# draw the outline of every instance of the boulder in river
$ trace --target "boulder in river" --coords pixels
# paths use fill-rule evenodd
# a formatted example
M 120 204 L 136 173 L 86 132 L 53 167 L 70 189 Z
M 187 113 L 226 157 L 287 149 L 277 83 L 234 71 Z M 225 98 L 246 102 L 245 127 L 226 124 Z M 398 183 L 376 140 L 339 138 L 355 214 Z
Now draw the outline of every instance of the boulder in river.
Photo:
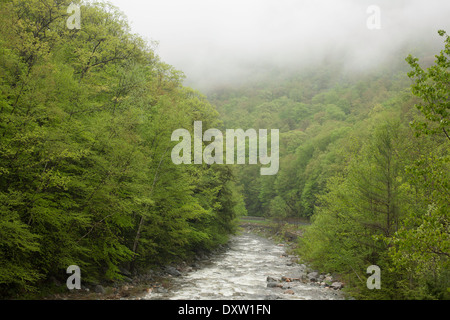
M 283 286 L 282 284 L 275 282 L 268 282 L 267 285 L 268 288 L 282 288 Z

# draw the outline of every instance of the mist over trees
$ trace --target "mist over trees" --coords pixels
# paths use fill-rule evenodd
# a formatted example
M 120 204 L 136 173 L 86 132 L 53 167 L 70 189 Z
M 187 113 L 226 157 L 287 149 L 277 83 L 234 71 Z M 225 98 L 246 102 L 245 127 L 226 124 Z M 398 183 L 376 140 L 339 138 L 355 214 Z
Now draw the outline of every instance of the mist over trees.
M 301 73 L 288 73 L 242 87 L 219 90 L 209 96 L 217 106 L 225 125 L 233 127 L 280 128 L 280 173 L 271 177 L 259 177 L 255 167 L 238 168 L 238 175 L 249 214 L 263 216 L 282 221 L 288 218 L 308 218 L 313 222 L 299 242 L 299 254 L 322 272 L 335 272 L 340 274 L 352 296 L 365 299 L 448 299 L 449 278 L 449 171 L 449 93 L 448 80 L 449 38 L 444 31 L 439 31 L 444 48 L 429 68 L 420 63 L 420 59 L 404 55 L 402 65 L 394 61 L 373 72 L 361 73 L 347 73 L 334 63 L 303 69 Z M 366 285 L 366 268 L 376 264 L 382 271 L 382 290 L 369 290 Z
M 123 269 L 136 273 L 184 259 L 222 244 L 237 230 L 237 218 L 246 214 L 281 221 L 292 218 L 310 221 L 298 245 L 298 255 L 320 271 L 338 274 L 350 296 L 360 299 L 450 299 L 449 168 L 449 96 L 450 38 L 444 30 L 430 30 L 430 40 L 422 43 L 402 41 L 386 54 L 389 58 L 383 63 L 373 63 L 374 54 L 357 61 L 344 54 L 349 43 L 312 59 L 323 43 L 310 50 L 311 58 L 267 62 L 264 58 L 245 65 L 245 76 L 214 81 L 222 74 L 211 71 L 204 94 L 184 85 L 186 78 L 182 71 L 161 60 L 155 43 L 133 33 L 125 15 L 116 7 L 106 2 L 80 1 L 82 28 L 67 28 L 69 0 L 4 0 L 0 7 L 0 298 L 19 298 L 40 293 L 52 285 L 52 278 L 65 283 L 67 266 L 79 265 L 85 282 L 116 281 L 124 278 Z M 203 129 L 280 129 L 279 171 L 276 175 L 262 176 L 259 165 L 175 165 L 171 159 L 171 151 L 178 142 L 171 141 L 172 132 L 181 128 L 192 132 L 195 121 L 202 121 Z M 365 283 L 367 266 L 380 266 L 382 290 L 370 290 Z M 435 36 L 439 39 L 439 49 L 435 51 Z M 402 38 L 400 32 L 390 40 Z M 216 70 L 230 67 L 225 63 Z M 278 43 L 289 42 L 287 36 Z

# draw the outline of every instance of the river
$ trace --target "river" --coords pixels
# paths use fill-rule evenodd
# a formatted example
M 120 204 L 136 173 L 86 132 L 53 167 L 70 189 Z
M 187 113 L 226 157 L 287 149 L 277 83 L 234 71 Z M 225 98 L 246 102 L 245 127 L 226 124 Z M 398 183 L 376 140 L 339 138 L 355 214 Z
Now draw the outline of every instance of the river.
M 167 292 L 152 292 L 145 296 L 144 299 L 187 300 L 270 300 L 283 299 L 306 300 L 329 300 L 344 299 L 340 291 L 310 283 L 305 283 L 295 280 L 305 275 L 305 266 L 293 262 L 293 257 L 286 254 L 284 246 L 275 243 L 270 240 L 251 233 L 245 232 L 233 237 L 230 241 L 228 250 L 214 256 L 201 268 L 173 278 L 170 288 Z M 290 282 L 282 281 L 283 276 L 294 280 Z

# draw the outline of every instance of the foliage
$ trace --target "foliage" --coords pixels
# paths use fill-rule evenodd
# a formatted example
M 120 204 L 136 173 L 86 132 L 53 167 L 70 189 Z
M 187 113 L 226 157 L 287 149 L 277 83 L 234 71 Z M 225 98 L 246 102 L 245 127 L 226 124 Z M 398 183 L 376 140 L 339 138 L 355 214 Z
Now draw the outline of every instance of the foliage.
M 418 133 L 431 134 L 444 133 L 448 140 L 450 140 L 449 131 L 450 121 L 450 102 L 449 91 L 450 75 L 448 71 L 450 67 L 450 38 L 443 29 L 438 31 L 439 35 L 445 38 L 445 47 L 436 58 L 435 65 L 431 66 L 426 71 L 418 64 L 419 59 L 409 55 L 406 60 L 413 70 L 408 73 L 408 76 L 416 81 L 412 87 L 412 93 L 421 99 L 421 103 L 416 106 L 428 121 L 414 121 L 412 124 L 416 129 Z
M 276 176 L 260 177 L 255 168 L 239 168 L 238 178 L 243 188 L 247 210 L 252 216 L 264 216 L 277 220 L 292 217 L 306 217 L 312 220 L 300 242 L 298 253 L 320 271 L 339 273 L 351 296 L 362 299 L 449 299 L 449 195 L 448 114 L 449 38 L 444 31 L 438 31 L 445 40 L 445 49 L 438 55 L 435 64 L 425 71 L 411 55 L 406 59 L 408 65 L 393 64 L 364 75 L 347 74 L 333 63 L 316 66 L 249 85 L 243 88 L 217 90 L 209 97 L 216 105 L 227 127 L 280 128 L 280 171 Z M 381 267 L 382 290 L 369 290 L 366 285 L 366 270 L 371 264 Z M 411 87 L 408 77 L 415 81 Z
M 184 74 L 160 60 L 154 51 L 154 45 L 131 33 L 127 20 L 118 9 L 108 3 L 74 1 L 81 6 L 82 28 L 70 30 L 67 25 L 69 0 L 7 0 L 0 3 L 0 297 L 21 297 L 30 292 L 38 292 L 55 278 L 64 283 L 66 267 L 74 264 L 81 267 L 84 282 L 121 279 L 123 267 L 135 272 L 181 259 L 225 242 L 229 234 L 236 231 L 236 218 L 247 213 L 279 220 L 295 217 L 310 218 L 313 224 L 305 230 L 299 251 L 305 259 L 320 270 L 339 273 L 351 296 L 363 299 L 449 299 L 449 206 L 449 98 L 450 36 L 439 30 L 445 44 L 434 64 L 425 71 L 411 54 L 406 60 L 412 71 L 397 62 L 365 75 L 347 73 L 333 62 L 292 72 L 273 71 L 267 79 L 260 79 L 239 88 L 218 88 L 207 97 L 182 85 Z M 261 176 L 259 166 L 175 165 L 171 160 L 171 133 L 180 127 L 192 132 L 194 121 L 203 121 L 203 128 L 280 129 L 280 170 L 276 176 Z M 366 286 L 366 268 L 377 264 L 381 269 L 382 290 L 369 290 Z
M 178 128 L 191 128 L 194 120 L 201 120 L 208 126 L 219 125 L 217 113 L 205 97 L 191 89 L 182 86 L 183 74 L 156 57 L 151 44 L 131 33 L 126 19 L 117 8 L 103 2 L 81 2 L 82 28 L 70 30 L 65 26 L 71 1 L 31 0 L 13 0 L 0 3 L 0 72 L 1 76 L 0 91 L 0 297 L 20 296 L 30 291 L 39 291 L 54 278 L 65 283 L 67 266 L 79 265 L 85 282 L 122 279 L 121 268 L 140 269 L 186 257 L 197 250 L 208 249 L 226 240 L 228 234 L 234 231 L 234 220 L 238 212 L 245 215 L 240 194 L 234 191 L 233 169 L 203 166 L 187 167 L 174 165 L 170 159 L 171 133 Z

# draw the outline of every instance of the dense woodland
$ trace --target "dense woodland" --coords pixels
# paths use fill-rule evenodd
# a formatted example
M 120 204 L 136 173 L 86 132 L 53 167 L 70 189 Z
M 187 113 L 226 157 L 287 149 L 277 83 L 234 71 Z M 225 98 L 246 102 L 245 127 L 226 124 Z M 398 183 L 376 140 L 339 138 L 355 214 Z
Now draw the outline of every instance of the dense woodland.
M 192 128 L 193 121 L 200 120 L 209 127 L 219 126 L 218 113 L 201 94 L 182 85 L 183 75 L 155 56 L 152 44 L 131 33 L 125 17 L 115 8 L 104 3 L 82 5 L 83 26 L 80 30 L 66 28 L 67 9 L 71 1 L 14 1 L 1 2 L 0 30 L 0 93 L 0 296 L 17 296 L 41 290 L 52 277 L 65 283 L 67 266 L 77 265 L 81 268 L 84 282 L 121 279 L 120 267 L 132 270 L 160 265 L 189 256 L 199 250 L 207 250 L 225 241 L 235 227 L 235 218 L 244 207 L 233 181 L 233 172 L 229 166 L 175 166 L 171 160 L 171 133 L 178 128 Z
M 267 75 L 239 86 L 231 85 L 213 89 L 206 96 L 183 85 L 183 73 L 162 61 L 155 53 L 154 45 L 131 33 L 127 20 L 116 7 L 103 3 L 82 3 L 83 26 L 80 30 L 67 28 L 67 8 L 72 1 L 34 0 L 7 0 L 0 3 L 0 298 L 22 297 L 40 292 L 55 278 L 65 283 L 67 266 L 80 265 L 84 281 L 120 280 L 122 267 L 136 272 L 182 259 L 224 243 L 236 229 L 236 218 L 246 214 L 277 219 L 292 217 L 310 219 L 311 223 L 299 244 L 299 256 L 319 270 L 339 274 L 353 297 L 360 299 L 450 299 L 450 194 L 449 190 L 450 102 L 450 38 L 441 30 L 442 53 L 418 50 L 428 63 L 405 53 L 390 64 L 365 73 L 346 72 L 339 62 L 330 62 L 297 71 L 268 70 Z M 171 133 L 180 127 L 192 131 L 194 121 L 203 121 L 203 128 L 280 129 L 280 169 L 277 175 L 261 177 L 258 165 L 175 165 L 171 160 Z M 368 290 L 366 286 L 366 268 L 375 264 L 382 269 L 382 290 Z
M 273 71 L 269 77 L 240 88 L 223 87 L 210 95 L 227 127 L 260 128 L 280 128 L 280 172 L 273 176 L 260 176 L 258 168 L 252 166 L 238 167 L 238 177 L 249 215 L 263 216 L 279 220 L 290 218 L 309 218 L 312 222 L 299 244 L 298 252 L 301 257 L 323 272 L 335 272 L 341 276 L 352 296 L 361 299 L 450 299 L 450 293 L 450 199 L 449 129 L 450 113 L 450 39 L 444 31 L 438 31 L 442 38 L 442 52 L 431 56 L 426 48 L 414 49 L 424 57 L 426 68 L 412 55 L 399 56 L 376 69 L 366 72 L 350 72 L 335 62 L 303 69 L 299 72 Z M 367 268 L 372 265 L 380 266 L 382 290 L 368 290 L 367 285 Z

